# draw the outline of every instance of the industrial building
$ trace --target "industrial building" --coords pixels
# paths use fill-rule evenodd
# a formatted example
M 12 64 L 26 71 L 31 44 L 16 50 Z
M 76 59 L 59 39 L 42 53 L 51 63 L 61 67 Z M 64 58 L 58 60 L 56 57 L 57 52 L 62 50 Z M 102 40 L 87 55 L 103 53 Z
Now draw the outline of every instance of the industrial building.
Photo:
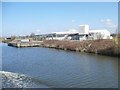
M 52 32 L 51 35 L 50 33 L 48 37 L 46 37 L 46 40 L 80 40 L 81 41 L 86 40 L 90 40 L 105 39 L 112 39 L 112 36 L 110 36 L 110 32 L 106 29 L 95 30 L 91 30 L 89 29 L 89 25 L 80 25 L 78 29 L 71 29 L 67 31 L 63 32 Z

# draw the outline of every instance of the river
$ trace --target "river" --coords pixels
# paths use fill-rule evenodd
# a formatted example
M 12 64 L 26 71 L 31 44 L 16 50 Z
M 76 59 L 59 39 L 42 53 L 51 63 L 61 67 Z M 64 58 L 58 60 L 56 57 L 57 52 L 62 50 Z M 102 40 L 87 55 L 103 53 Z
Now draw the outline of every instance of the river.
M 118 86 L 118 58 L 114 57 L 105 56 L 93 54 L 83 53 L 78 52 L 74 52 L 59 50 L 47 48 L 37 47 L 17 48 L 11 47 L 6 44 L 2 44 L 2 70 L 5 71 L 11 72 L 28 75 L 29 76 L 43 84 L 52 88 L 117 88 Z

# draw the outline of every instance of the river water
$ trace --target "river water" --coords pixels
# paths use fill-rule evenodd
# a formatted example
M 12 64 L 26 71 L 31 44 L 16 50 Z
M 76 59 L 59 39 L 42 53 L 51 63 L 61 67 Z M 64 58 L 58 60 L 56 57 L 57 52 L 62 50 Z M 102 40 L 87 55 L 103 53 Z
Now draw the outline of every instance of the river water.
M 59 50 L 47 48 L 38 47 L 18 48 L 7 46 L 6 44 L 2 44 L 2 70 L 5 71 L 11 72 L 28 75 L 29 76 L 33 78 L 33 80 L 41 83 L 52 88 L 117 88 L 118 86 L 118 58 L 114 57 L 104 56 L 92 54 L 82 53 L 78 52 L 74 52 Z

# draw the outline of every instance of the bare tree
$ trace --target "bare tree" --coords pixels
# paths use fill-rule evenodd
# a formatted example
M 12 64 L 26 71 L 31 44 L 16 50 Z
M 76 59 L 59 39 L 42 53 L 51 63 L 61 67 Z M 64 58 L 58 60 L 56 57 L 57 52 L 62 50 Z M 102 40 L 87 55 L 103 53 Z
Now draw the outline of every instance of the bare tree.
M 98 40 L 99 40 L 103 39 L 104 35 L 100 33 L 96 33 L 96 36 Z
M 31 33 L 30 36 L 30 37 L 34 37 L 35 35 L 35 33 Z

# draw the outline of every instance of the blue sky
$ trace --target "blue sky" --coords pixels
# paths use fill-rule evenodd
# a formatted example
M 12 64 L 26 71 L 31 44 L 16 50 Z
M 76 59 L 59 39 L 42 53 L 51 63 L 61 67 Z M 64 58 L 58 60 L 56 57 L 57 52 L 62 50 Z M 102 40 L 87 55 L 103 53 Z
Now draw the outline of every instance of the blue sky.
M 50 32 L 59 31 L 65 31 L 72 28 L 79 28 L 79 25 L 84 24 L 86 24 L 90 25 L 90 29 L 107 29 L 111 32 L 115 32 L 118 24 L 118 3 L 116 2 L 102 2 L 104 3 L 96 2 L 78 2 L 74 3 L 66 2 L 42 2 L 3 2 L 2 5 L 2 30 L 3 36 L 20 35 L 27 35 L 33 32 L 37 34 L 50 33 Z

